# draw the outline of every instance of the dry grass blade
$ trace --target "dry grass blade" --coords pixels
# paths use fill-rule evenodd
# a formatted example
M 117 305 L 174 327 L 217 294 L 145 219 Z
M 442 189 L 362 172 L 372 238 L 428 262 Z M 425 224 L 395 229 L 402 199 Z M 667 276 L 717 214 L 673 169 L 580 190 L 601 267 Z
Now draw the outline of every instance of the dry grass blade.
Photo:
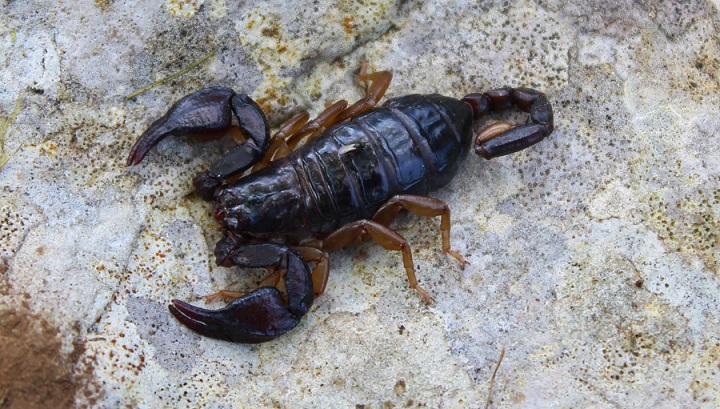
M 179 71 L 169 75 L 138 90 L 126 96 L 124 100 L 128 100 L 153 88 L 157 86 L 172 80 L 182 75 L 196 67 L 200 65 L 207 60 L 213 56 L 217 50 L 217 47 L 200 59 Z
M 485 409 L 488 409 L 490 405 L 491 401 L 492 394 L 497 373 L 500 366 L 504 357 L 505 351 L 505 346 L 503 346 L 503 347 L 500 354 L 499 359 L 492 375 L 489 387 L 488 394 L 486 402 Z

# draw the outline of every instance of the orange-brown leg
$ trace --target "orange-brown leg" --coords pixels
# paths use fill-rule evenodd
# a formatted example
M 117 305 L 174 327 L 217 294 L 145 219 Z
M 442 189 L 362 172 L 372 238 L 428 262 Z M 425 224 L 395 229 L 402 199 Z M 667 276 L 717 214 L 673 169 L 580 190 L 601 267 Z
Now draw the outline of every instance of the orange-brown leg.
M 308 122 L 309 116 L 308 112 L 302 112 L 283 123 L 278 131 L 272 137 L 271 143 L 262 160 L 253 167 L 253 172 L 264 167 L 268 166 L 276 151 L 286 146 L 286 139 L 296 133 Z
M 204 298 L 206 302 L 210 302 L 220 298 L 228 300 L 233 300 L 244 296 L 248 292 L 241 292 L 230 290 L 220 290 L 215 293 L 205 296 Z M 282 277 L 282 273 L 284 273 L 284 270 L 274 270 L 268 275 L 262 279 L 257 288 L 264 287 L 277 287 Z
M 339 122 L 338 117 L 347 107 L 348 103 L 344 100 L 340 100 L 327 106 L 326 109 L 322 112 L 314 119 L 308 122 L 294 134 L 289 136 L 287 139 L 287 144 L 290 150 L 292 150 L 307 136 L 312 137 L 321 134 L 329 127 L 334 125 Z
M 392 79 L 392 75 L 390 71 L 367 72 L 367 63 L 364 62 L 357 77 L 358 81 L 371 81 L 371 85 L 365 97 L 359 100 L 348 108 L 347 101 L 341 100 L 329 105 L 313 120 L 307 122 L 307 113 L 300 114 L 286 122 L 273 137 L 271 144 L 262 161 L 253 168 L 254 171 L 268 165 L 272 159 L 276 159 L 284 157 L 294 150 L 301 141 L 306 138 L 309 140 L 321 134 L 328 128 L 347 119 L 353 118 L 375 107 L 384 95 Z
M 375 214 L 371 219 L 384 225 L 389 225 L 395 218 L 401 209 L 405 209 L 418 216 L 423 217 L 430 217 L 441 216 L 441 224 L 442 250 L 447 254 L 451 256 L 461 263 L 461 269 L 468 263 L 463 256 L 450 248 L 450 210 L 446 203 L 438 199 L 426 196 L 410 195 L 396 195 L 386 202 Z
M 360 220 L 347 224 L 325 238 L 322 242 L 322 250 L 331 251 L 344 247 L 358 239 L 366 236 L 370 238 L 378 244 L 389 250 L 400 251 L 402 254 L 403 262 L 411 288 L 417 291 L 421 296 L 425 304 L 430 304 L 433 300 L 431 296 L 418 284 L 415 273 L 411 250 L 407 241 L 398 233 L 386 226 L 371 220 Z
M 209 303 L 218 299 L 233 300 L 241 297 L 247 293 L 245 292 L 241 292 L 230 290 L 221 290 L 211 294 L 203 297 L 205 301 Z
M 388 71 L 379 71 L 371 73 L 367 73 L 367 62 L 364 62 L 357 77 L 358 81 L 372 81 L 365 97 L 357 101 L 343 112 L 339 117 L 339 121 L 355 117 L 374 108 L 384 95 L 392 79 L 392 72 Z
M 325 290 L 329 275 L 329 255 L 324 251 L 314 247 L 295 247 L 293 249 L 299 252 L 305 260 L 309 262 L 315 262 L 316 264 L 312 272 L 314 294 L 316 298 L 321 295 Z
M 293 127 L 282 128 L 274 137 L 270 147 L 263 161 L 263 166 L 259 166 L 258 168 L 267 166 L 271 160 L 275 160 L 286 156 L 295 149 L 300 142 L 307 137 L 309 140 L 320 134 L 329 127 L 337 123 L 337 118 L 340 113 L 344 111 L 347 106 L 347 101 L 341 100 L 330 105 L 313 120 L 307 121 L 309 115 L 305 114 L 302 122 L 291 122 L 301 115 L 299 115 L 285 123 Z

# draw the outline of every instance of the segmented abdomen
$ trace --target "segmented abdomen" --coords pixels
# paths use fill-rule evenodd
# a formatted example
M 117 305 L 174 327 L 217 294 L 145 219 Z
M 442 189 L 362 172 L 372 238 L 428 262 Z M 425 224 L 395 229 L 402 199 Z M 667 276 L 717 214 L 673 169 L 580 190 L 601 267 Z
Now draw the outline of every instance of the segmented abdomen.
M 471 136 L 472 112 L 462 101 L 437 95 L 410 95 L 387 102 L 383 107 L 337 126 L 288 156 L 289 163 L 296 171 L 304 197 L 308 225 L 314 234 L 326 234 L 351 221 L 371 217 L 381 205 L 394 195 L 408 193 L 423 195 L 447 183 L 456 172 L 460 160 L 469 150 Z

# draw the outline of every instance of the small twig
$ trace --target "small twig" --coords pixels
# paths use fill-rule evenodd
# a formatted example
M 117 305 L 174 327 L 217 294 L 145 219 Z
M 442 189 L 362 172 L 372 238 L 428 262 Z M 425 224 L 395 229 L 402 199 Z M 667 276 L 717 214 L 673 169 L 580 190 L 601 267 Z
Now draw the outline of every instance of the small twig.
M 3 159 L 1 155 L 0 158 L 0 170 L 2 170 L 2 169 L 8 161 L 14 157 L 23 146 L 24 145 L 21 145 L 11 154 L 5 158 Z
M 491 402 L 491 398 L 497 373 L 500 366 L 504 357 L 505 351 L 505 346 L 503 346 L 497 363 L 491 378 L 490 383 L 488 394 L 486 402 L 485 409 L 489 408 Z
M 186 67 L 175 73 L 169 75 L 138 90 L 126 96 L 124 100 L 128 100 L 153 88 L 157 86 L 167 82 L 180 76 L 200 65 L 207 60 L 213 56 L 217 50 L 217 47 L 200 59 Z

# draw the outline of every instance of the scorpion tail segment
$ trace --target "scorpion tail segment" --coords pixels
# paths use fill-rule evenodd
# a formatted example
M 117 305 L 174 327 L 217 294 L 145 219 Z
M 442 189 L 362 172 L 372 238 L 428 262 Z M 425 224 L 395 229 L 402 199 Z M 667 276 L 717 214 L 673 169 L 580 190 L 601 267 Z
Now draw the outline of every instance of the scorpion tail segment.
M 181 99 L 170 108 L 167 113 L 153 123 L 141 136 L 132 149 L 127 161 L 128 166 L 138 165 L 154 145 L 167 136 L 176 135 L 192 134 L 196 135 L 217 133 L 226 129 L 231 125 L 231 99 L 235 93 L 231 88 L 215 87 L 200 90 Z
M 513 153 L 531 146 L 545 138 L 548 134 L 546 126 L 538 124 L 525 124 L 510 128 L 509 130 L 498 135 L 489 140 L 476 142 L 474 148 L 475 153 L 484 158 L 488 159 Z
M 201 335 L 228 341 L 242 343 L 259 343 L 269 341 L 289 331 L 298 325 L 300 317 L 290 312 L 281 294 L 275 287 L 262 287 L 237 299 L 223 309 L 213 311 L 194 306 L 180 300 L 173 300 L 168 308 L 178 321 Z
M 487 159 L 509 154 L 526 148 L 542 140 L 552 132 L 554 127 L 552 107 L 544 94 L 536 90 L 525 88 L 501 88 L 481 94 L 470 94 L 462 99 L 472 108 L 474 118 L 478 119 L 488 112 L 508 109 L 514 105 L 522 111 L 530 114 L 528 123 L 516 126 L 503 122 L 492 124 L 481 131 L 476 138 L 474 150 L 479 155 Z

